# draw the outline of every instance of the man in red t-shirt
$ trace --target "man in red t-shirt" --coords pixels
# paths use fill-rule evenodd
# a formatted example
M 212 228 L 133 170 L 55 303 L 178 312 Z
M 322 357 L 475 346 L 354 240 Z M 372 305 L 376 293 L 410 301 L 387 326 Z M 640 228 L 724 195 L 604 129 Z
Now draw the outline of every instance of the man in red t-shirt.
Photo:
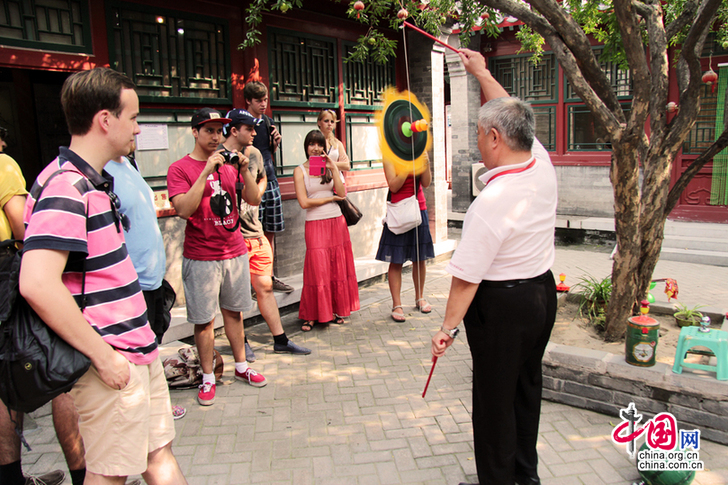
M 249 266 L 246 244 L 238 227 L 239 217 L 236 192 L 241 192 L 242 199 L 249 204 L 256 205 L 260 203 L 260 194 L 255 180 L 248 169 L 249 159 L 239 152 L 228 152 L 217 148 L 223 139 L 223 125 L 231 121 L 214 109 L 202 108 L 193 114 L 191 124 L 196 143 L 192 152 L 170 166 L 167 180 L 170 200 L 178 215 L 186 220 L 182 273 L 189 322 L 195 324 L 195 340 L 203 373 L 203 381 L 198 393 L 198 402 L 202 405 L 214 404 L 216 386 L 213 368 L 214 334 L 214 321 L 219 303 L 226 335 L 231 345 L 235 362 L 235 378 L 256 387 L 263 387 L 268 383 L 264 377 L 248 367 L 245 354 L 243 312 L 252 309 Z

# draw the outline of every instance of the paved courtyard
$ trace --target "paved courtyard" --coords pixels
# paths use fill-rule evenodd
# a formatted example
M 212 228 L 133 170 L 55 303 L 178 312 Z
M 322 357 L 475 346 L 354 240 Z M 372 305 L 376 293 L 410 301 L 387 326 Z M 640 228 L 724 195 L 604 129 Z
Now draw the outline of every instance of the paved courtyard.
M 232 380 L 231 352 L 223 336 L 215 344 L 226 359 L 226 370 L 213 407 L 197 406 L 194 390 L 172 391 L 172 403 L 186 406 L 188 415 L 176 422 L 175 454 L 191 484 L 456 484 L 462 481 L 476 482 L 470 413 L 471 363 L 466 339 L 461 337 L 438 363 L 425 400 L 421 395 L 430 368 L 429 339 L 442 322 L 450 281 L 443 262 L 429 267 L 425 294 L 435 310 L 429 316 L 415 312 L 411 278 L 406 274 L 403 298 L 408 312 L 406 323 L 394 323 L 389 316 L 391 303 L 386 282 L 360 289 L 362 308 L 344 325 L 317 325 L 311 332 L 302 334 L 295 314 L 284 317 L 285 330 L 295 342 L 313 349 L 311 356 L 293 356 L 272 353 L 272 339 L 265 324 L 246 329 L 258 359 L 252 366 L 270 381 L 266 387 L 259 389 Z M 539 439 L 540 474 L 545 485 L 590 484 L 632 484 L 640 478 L 624 447 L 613 445 L 609 436 L 620 419 L 544 401 Z M 727 280 L 728 269 L 668 262 L 664 276 L 678 279 L 684 303 L 720 306 L 728 303 L 728 294 L 722 282 Z M 66 469 L 49 416 L 35 415 L 36 428 L 27 434 L 34 451 L 23 453 L 24 470 L 30 473 L 40 473 L 56 468 Z M 609 271 L 608 254 L 559 248 L 554 273 L 566 272 L 567 283 L 574 284 L 580 271 L 600 275 Z M 699 472 L 694 483 L 699 485 L 728 484 L 728 447 L 702 440 L 700 454 L 707 471 Z

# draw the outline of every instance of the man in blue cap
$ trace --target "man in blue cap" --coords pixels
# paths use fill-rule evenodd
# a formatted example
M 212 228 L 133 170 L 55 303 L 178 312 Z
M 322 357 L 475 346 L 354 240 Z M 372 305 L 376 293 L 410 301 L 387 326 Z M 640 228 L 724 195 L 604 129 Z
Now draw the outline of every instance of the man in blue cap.
M 248 250 L 251 282 L 256 293 L 260 313 L 266 321 L 274 338 L 274 351 L 278 353 L 289 353 L 302 355 L 309 354 L 311 350 L 297 345 L 288 339 L 283 329 L 273 289 L 272 277 L 274 256 L 268 240 L 265 236 L 262 224 L 258 216 L 258 206 L 242 203 L 240 209 L 241 230 Z M 221 148 L 242 153 L 250 160 L 249 169 L 256 181 L 261 195 L 265 192 L 267 185 L 266 173 L 261 152 L 252 145 L 258 120 L 247 111 L 242 109 L 233 109 L 226 116 L 232 121 L 223 128 L 226 139 Z M 247 361 L 256 360 L 251 350 Z

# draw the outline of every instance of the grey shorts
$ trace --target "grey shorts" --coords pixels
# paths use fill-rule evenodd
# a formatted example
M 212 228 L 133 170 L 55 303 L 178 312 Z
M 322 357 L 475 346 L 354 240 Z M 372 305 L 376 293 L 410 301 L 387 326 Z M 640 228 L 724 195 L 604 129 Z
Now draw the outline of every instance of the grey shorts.
M 217 312 L 218 307 L 225 310 L 247 312 L 253 308 L 250 290 L 250 278 L 248 256 L 247 254 L 231 259 L 216 261 L 200 261 L 183 258 L 182 269 L 182 274 L 187 310 L 187 320 L 194 324 L 206 324 L 213 320 Z

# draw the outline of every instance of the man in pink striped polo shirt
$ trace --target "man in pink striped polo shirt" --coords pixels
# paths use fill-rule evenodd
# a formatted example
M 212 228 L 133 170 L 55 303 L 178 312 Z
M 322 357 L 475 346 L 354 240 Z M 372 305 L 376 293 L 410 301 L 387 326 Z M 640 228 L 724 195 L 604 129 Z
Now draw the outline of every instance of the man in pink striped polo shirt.
M 25 209 L 26 236 L 20 278 L 20 291 L 33 308 L 58 335 L 91 359 L 92 366 L 70 391 L 80 415 L 79 425 L 86 450 L 87 483 L 123 484 L 127 475 L 141 474 L 148 483 L 181 484 L 187 483 L 170 448 L 175 434 L 169 395 L 154 335 L 147 320 L 145 301 L 124 242 L 124 227 L 129 221 L 118 212 L 118 201 L 113 192 L 113 179 L 102 175 L 106 162 L 129 154 L 139 129 L 137 119 L 139 104 L 133 82 L 122 74 L 106 67 L 76 73 L 68 78 L 62 87 L 61 100 L 72 140 L 69 148 L 61 147 L 59 156 L 42 171 L 31 190 Z M 65 171 L 48 180 L 59 168 Z

